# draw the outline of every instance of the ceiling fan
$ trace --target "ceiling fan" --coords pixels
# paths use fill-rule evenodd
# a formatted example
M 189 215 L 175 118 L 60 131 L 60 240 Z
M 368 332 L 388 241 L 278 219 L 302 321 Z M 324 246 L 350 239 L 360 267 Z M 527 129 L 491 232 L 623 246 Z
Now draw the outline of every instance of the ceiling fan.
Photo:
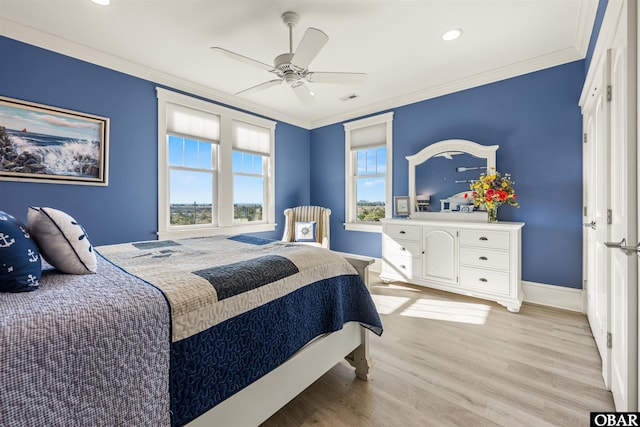
M 316 83 L 326 83 L 347 84 L 360 83 L 366 79 L 366 73 L 337 72 L 313 72 L 308 70 L 308 66 L 327 42 L 329 37 L 323 32 L 315 28 L 308 28 L 294 53 L 293 48 L 293 27 L 299 22 L 299 14 L 289 11 L 282 14 L 282 20 L 289 29 L 289 52 L 277 56 L 274 60 L 274 65 L 267 64 L 219 47 L 211 47 L 213 51 L 224 55 L 228 57 L 260 68 L 275 74 L 278 78 L 254 86 L 236 93 L 236 95 L 249 95 L 286 82 L 291 86 L 295 94 L 303 105 L 310 105 L 315 102 L 314 93 L 306 86 L 304 81 Z

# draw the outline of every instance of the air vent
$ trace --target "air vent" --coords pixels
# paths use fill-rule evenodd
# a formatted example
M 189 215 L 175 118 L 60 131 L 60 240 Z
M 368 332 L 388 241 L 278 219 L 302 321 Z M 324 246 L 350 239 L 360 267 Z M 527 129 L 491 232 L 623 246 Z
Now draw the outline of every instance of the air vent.
M 358 98 L 356 97 L 360 96 L 354 93 L 354 94 L 347 95 L 343 97 L 340 98 L 341 101 L 348 101 Z

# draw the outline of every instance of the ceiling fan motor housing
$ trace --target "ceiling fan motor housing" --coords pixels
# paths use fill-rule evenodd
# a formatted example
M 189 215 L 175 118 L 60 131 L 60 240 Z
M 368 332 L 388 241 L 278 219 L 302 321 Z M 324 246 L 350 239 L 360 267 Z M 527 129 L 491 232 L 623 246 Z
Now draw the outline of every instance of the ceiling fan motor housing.
M 276 57 L 274 61 L 274 66 L 276 70 L 276 74 L 290 84 L 294 83 L 301 79 L 305 75 L 305 70 L 292 64 L 291 61 L 294 55 L 293 53 L 285 53 Z

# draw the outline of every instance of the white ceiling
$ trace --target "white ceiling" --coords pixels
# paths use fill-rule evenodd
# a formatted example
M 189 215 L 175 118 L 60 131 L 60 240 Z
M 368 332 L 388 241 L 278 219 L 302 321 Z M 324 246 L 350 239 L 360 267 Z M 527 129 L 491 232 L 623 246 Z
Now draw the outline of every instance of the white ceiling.
M 109 7 L 99 6 L 87 0 L 0 0 L 0 34 L 15 39 L 206 97 L 307 128 L 313 128 L 584 58 L 597 8 L 597 0 L 227 0 L 112 0 Z M 268 72 L 214 53 L 209 47 L 218 46 L 270 64 L 278 54 L 289 52 L 288 30 L 281 20 L 281 13 L 290 10 L 297 12 L 301 18 L 293 33 L 294 51 L 308 26 L 318 28 L 329 36 L 328 42 L 308 67 L 313 71 L 367 72 L 368 78 L 364 83 L 353 85 L 307 83 L 316 94 L 317 105 L 303 108 L 286 83 L 250 96 L 239 97 L 232 94 L 276 77 Z M 461 39 L 445 43 L 440 35 L 449 28 L 461 28 L 464 32 Z M 339 98 L 356 93 L 358 98 L 345 102 Z

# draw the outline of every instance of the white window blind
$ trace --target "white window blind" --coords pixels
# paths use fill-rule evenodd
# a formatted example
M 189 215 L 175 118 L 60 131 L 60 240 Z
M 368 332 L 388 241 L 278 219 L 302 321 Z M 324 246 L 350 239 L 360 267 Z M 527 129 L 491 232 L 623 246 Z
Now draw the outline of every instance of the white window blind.
M 167 131 L 199 138 L 211 141 L 219 141 L 220 137 L 220 119 L 218 115 L 187 107 L 177 104 L 167 103 Z
M 381 123 L 379 124 L 352 130 L 350 135 L 351 141 L 351 149 L 359 149 L 385 145 L 387 137 L 387 127 L 386 123 Z
M 238 121 L 233 121 L 232 129 L 233 141 L 233 148 L 237 150 L 259 154 L 268 156 L 270 153 L 270 130 L 266 128 Z

